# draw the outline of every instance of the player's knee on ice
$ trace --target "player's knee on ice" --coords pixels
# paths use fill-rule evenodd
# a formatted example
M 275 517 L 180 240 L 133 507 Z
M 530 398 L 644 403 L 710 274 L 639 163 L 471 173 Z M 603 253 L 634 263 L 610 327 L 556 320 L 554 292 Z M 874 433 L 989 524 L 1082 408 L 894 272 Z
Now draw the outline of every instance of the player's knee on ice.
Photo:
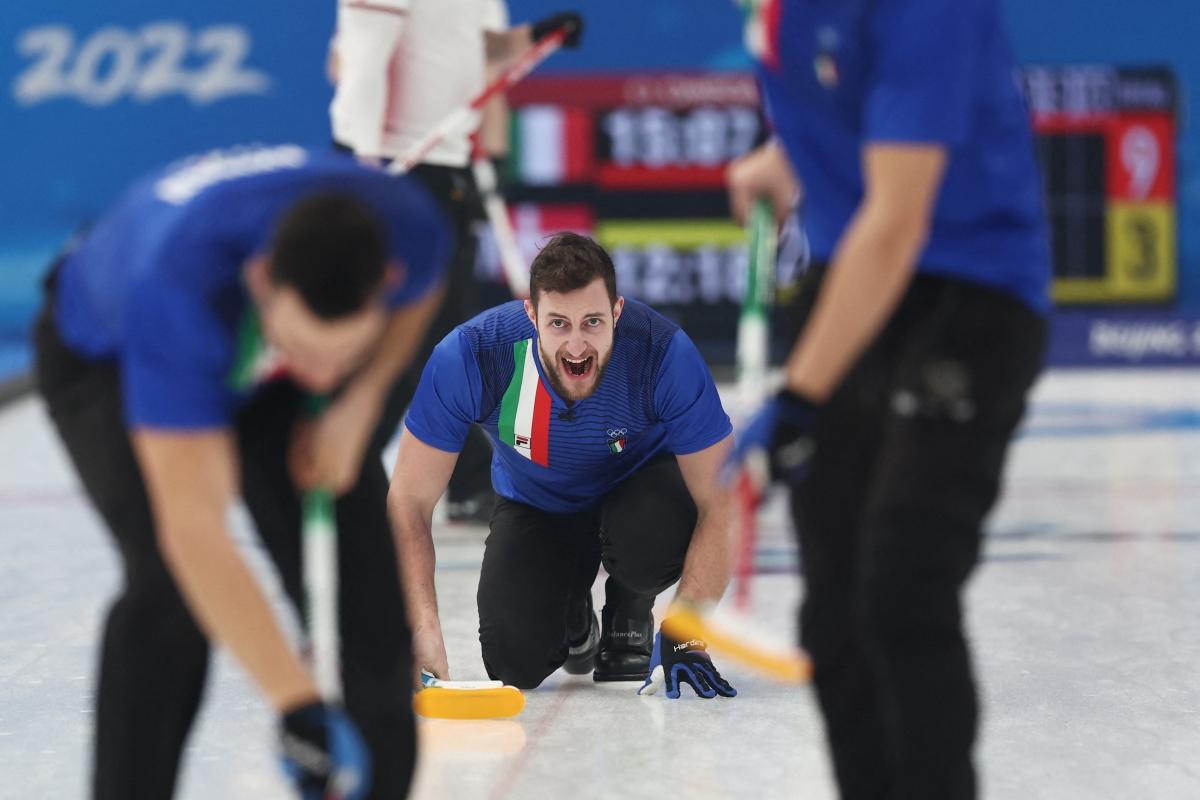
M 560 616 L 551 624 L 530 619 L 515 627 L 508 626 L 500 630 L 486 630 L 481 628 L 480 639 L 484 664 L 490 678 L 524 690 L 534 689 L 565 662 L 567 654 L 565 618 Z

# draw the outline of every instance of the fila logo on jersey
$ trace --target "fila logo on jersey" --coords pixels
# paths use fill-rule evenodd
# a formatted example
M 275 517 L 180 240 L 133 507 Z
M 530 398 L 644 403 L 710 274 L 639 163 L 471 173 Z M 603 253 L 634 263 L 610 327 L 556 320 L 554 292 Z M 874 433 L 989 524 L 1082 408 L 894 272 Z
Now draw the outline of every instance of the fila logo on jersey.
M 611 428 L 607 430 L 608 446 L 611 453 L 615 455 L 624 452 L 626 445 L 627 429 L 623 428 Z

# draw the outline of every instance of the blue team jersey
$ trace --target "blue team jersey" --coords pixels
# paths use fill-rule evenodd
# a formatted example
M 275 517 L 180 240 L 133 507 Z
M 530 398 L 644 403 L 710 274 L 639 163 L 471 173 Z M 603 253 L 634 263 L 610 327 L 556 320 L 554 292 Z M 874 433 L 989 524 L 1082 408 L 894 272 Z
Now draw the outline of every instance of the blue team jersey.
M 569 405 L 559 397 L 545 376 L 537 350 L 537 333 L 520 302 L 514 301 L 486 312 L 453 330 L 436 348 L 426 366 L 404 424 L 422 442 L 447 452 L 460 452 L 472 423 L 480 423 L 493 443 L 492 484 L 499 495 L 553 513 L 570 513 L 588 508 L 659 453 L 688 454 L 702 450 L 726 438 L 732 431 L 707 366 L 692 342 L 679 327 L 640 302 L 627 301 L 615 331 L 612 354 L 593 395 Z
M 1006 291 L 1040 312 L 1048 309 L 1049 241 L 1028 113 L 1014 77 L 1015 67 L 1002 23 L 999 0 L 763 0 L 747 37 L 759 62 L 759 72 L 769 116 L 805 190 L 804 218 L 814 257 L 828 261 L 863 196 L 861 148 L 870 142 L 937 143 L 947 147 L 950 158 L 935 209 L 929 239 L 918 264 L 921 272 L 948 276 Z
M 390 251 L 403 267 L 403 279 L 387 296 L 393 309 L 416 301 L 431 291 L 443 272 L 449 229 L 430 197 L 416 183 L 363 167 L 346 155 L 283 145 L 214 152 L 179 162 L 141 180 L 94 226 L 60 266 L 54 315 L 62 339 L 73 351 L 88 359 L 117 359 L 121 371 L 126 418 L 130 425 L 169 428 L 203 428 L 227 426 L 237 408 L 262 382 L 281 375 L 274 355 L 259 333 L 257 315 L 242 281 L 246 259 L 268 250 L 278 220 L 299 200 L 320 190 L 353 193 L 374 210 L 387 227 Z

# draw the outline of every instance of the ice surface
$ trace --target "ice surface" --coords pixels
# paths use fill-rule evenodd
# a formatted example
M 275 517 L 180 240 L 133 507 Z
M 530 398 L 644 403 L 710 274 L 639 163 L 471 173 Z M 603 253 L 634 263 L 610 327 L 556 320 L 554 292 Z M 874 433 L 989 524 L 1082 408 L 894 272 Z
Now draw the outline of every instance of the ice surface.
M 1057 372 L 1039 384 L 1034 409 L 1012 454 L 1005 498 L 990 523 L 985 559 L 970 588 L 970 622 L 983 697 L 983 729 L 977 755 L 984 796 L 991 798 L 1194 798 L 1200 791 L 1200 375 L 1188 372 Z M 559 673 L 527 697 L 526 711 L 512 722 L 422 722 L 422 759 L 415 796 L 422 798 L 815 798 L 833 798 L 818 714 L 809 690 L 778 687 L 733 665 L 721 665 L 741 693 L 734 701 L 639 699 L 629 684 L 601 685 Z M 87 505 L 36 400 L 30 397 L 0 412 L 0 534 L 0 798 L 72 798 L 84 796 L 88 770 L 94 652 L 101 616 L 120 578 L 107 535 Z M 187 754 L 180 795 L 191 800 L 289 797 L 273 756 L 273 718 L 239 669 L 221 655 Z M 484 678 L 476 637 L 475 590 L 484 530 L 439 524 L 437 583 L 454 678 Z M 791 634 L 799 591 L 796 555 L 779 498 L 765 512 L 753 591 L 755 627 Z M 239 516 L 237 536 L 254 554 L 253 536 Z

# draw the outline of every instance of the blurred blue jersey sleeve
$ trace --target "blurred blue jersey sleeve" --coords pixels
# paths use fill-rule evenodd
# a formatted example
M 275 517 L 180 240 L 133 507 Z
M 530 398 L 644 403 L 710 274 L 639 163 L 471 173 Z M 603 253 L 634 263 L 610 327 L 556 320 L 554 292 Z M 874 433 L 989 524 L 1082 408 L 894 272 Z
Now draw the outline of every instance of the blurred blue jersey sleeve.
M 470 427 L 479 418 L 482 389 L 482 378 L 473 353 L 459 330 L 454 330 L 436 346 L 425 367 L 405 420 L 405 425 L 414 436 L 426 444 L 443 451 L 456 453 L 462 450 Z
M 388 292 L 388 304 L 393 308 L 415 303 L 441 284 L 451 250 L 451 230 L 447 219 L 429 193 L 413 178 L 384 177 L 391 184 L 381 211 L 386 215 L 391 241 L 392 256 L 400 263 L 402 270 L 398 284 Z
M 871 20 L 871 40 L 874 46 L 874 68 L 866 94 L 864 112 L 864 139 L 868 142 L 938 143 L 952 147 L 967 138 L 977 54 L 982 44 L 974 39 L 979 35 L 979 26 L 972 23 L 973 17 L 979 13 L 976 0 L 879 0 Z
M 236 405 L 236 394 L 229 385 L 229 370 L 232 359 L 232 344 L 225 329 L 196 295 L 162 280 L 153 280 L 136 289 L 127 318 L 128 329 L 120 359 L 123 397 L 127 425 L 131 427 L 175 429 L 203 429 L 224 427 L 231 424 Z

